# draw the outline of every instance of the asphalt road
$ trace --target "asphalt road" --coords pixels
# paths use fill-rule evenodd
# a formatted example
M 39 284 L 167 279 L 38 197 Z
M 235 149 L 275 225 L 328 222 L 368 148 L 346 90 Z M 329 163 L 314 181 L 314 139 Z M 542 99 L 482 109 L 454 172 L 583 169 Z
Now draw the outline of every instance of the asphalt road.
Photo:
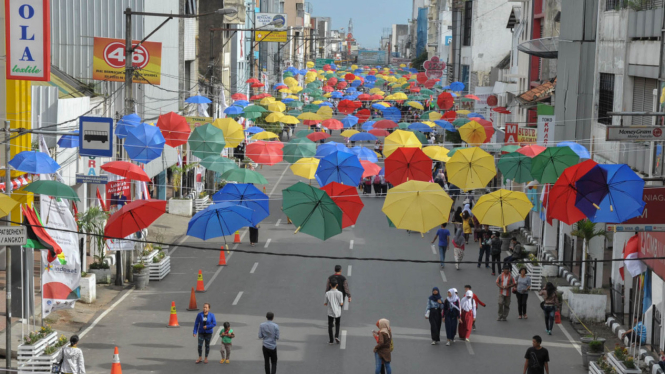
M 447 266 L 443 275 L 437 264 L 309 259 L 232 252 L 226 267 L 217 266 L 219 251 L 179 247 L 171 253 L 172 273 L 160 282 L 151 282 L 147 291 L 133 291 L 84 336 L 80 344 L 84 352 L 88 373 L 106 373 L 110 371 L 113 348 L 118 345 L 123 370 L 127 372 L 190 373 L 217 373 L 228 370 L 238 374 L 263 372 L 261 341 L 257 339 L 258 328 L 268 310 L 274 312 L 281 331 L 281 339 L 278 343 L 278 372 L 294 374 L 327 373 L 369 373 L 374 371 L 373 338 L 371 333 L 378 318 L 389 318 L 394 335 L 393 370 L 398 373 L 429 372 L 463 372 L 522 373 L 524 354 L 535 334 L 542 335 L 551 358 L 550 370 L 555 373 L 582 374 L 581 355 L 558 326 L 550 337 L 546 335 L 538 297 L 533 293 L 529 298 L 528 320 L 518 320 L 514 297 L 508 322 L 497 322 L 497 289 L 489 270 L 469 264 L 456 271 L 453 266 Z M 269 181 L 268 192 L 272 190 L 271 215 L 261 224 L 259 244 L 251 249 L 246 234 L 238 248 L 313 255 L 401 258 L 437 260 L 430 243 L 434 235 L 433 231 L 423 237 L 389 227 L 381 209 L 383 198 L 364 198 L 365 207 L 355 227 L 345 229 L 341 234 L 324 242 L 301 233 L 294 235 L 295 226 L 288 224 L 280 209 L 281 190 L 298 181 L 284 163 L 262 170 Z M 443 291 L 455 286 L 462 295 L 464 284 L 471 284 L 479 297 L 487 306 L 478 310 L 477 330 L 472 333 L 470 343 L 459 342 L 450 346 L 430 344 L 429 324 L 424 317 L 427 299 L 433 286 L 438 286 Z M 196 295 L 200 309 L 205 301 L 210 303 L 219 325 L 228 320 L 235 332 L 230 364 L 219 364 L 221 342 L 216 337 L 210 355 L 210 363 L 195 365 L 197 339 L 192 336 L 193 323 L 197 312 L 187 312 L 191 286 L 195 286 L 198 269 L 202 270 L 207 292 Z M 326 278 L 333 273 L 334 264 L 341 264 L 350 284 L 352 301 L 342 315 L 342 345 L 328 345 L 326 308 L 323 304 Z M 223 242 L 219 240 L 205 242 L 188 237 L 183 243 L 217 250 Z M 171 300 L 176 302 L 180 328 L 167 328 Z M 477 259 L 478 245 L 471 243 L 467 248 L 466 259 Z

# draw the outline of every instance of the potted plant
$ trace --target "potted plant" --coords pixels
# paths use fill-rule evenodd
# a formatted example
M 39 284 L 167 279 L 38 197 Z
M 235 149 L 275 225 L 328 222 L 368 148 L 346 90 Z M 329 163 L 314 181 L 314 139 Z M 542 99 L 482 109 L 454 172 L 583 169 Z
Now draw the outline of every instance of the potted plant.
M 25 335 L 23 344 L 19 345 L 17 349 L 17 354 L 19 361 L 28 361 L 43 354 L 47 346 L 54 345 L 57 340 L 57 333 L 53 331 L 50 325 L 45 325 L 35 332 L 30 332 L 26 337 Z
M 160 280 L 164 278 L 170 271 L 170 257 L 165 254 L 163 250 L 158 250 L 157 254 L 153 257 L 152 261 L 149 265 L 149 276 L 151 280 Z
M 133 280 L 135 287 L 135 289 L 140 290 L 147 288 L 149 281 L 149 271 L 144 263 L 141 262 L 133 265 Z
M 603 341 L 597 340 L 593 340 L 588 343 L 588 349 L 587 353 L 583 357 L 583 364 L 585 368 L 588 367 L 589 362 L 594 362 L 598 360 L 602 356 L 604 349 L 604 338 Z
M 98 207 L 92 207 L 86 211 L 77 214 L 77 223 L 80 231 L 86 233 L 94 234 L 94 236 L 88 236 L 89 246 L 93 255 L 94 261 L 91 265 L 88 272 L 94 274 L 97 283 L 111 283 L 111 270 L 109 265 L 104 261 L 106 244 L 103 238 L 105 223 L 109 216 L 109 213 Z
M 582 289 L 586 290 L 587 286 L 586 277 L 586 266 L 587 254 L 589 246 L 589 242 L 596 237 L 606 237 L 608 233 L 604 230 L 596 230 L 596 223 L 592 222 L 587 218 L 576 223 L 577 228 L 570 233 L 572 235 L 583 240 L 583 245 L 581 271 L 581 277 Z
M 617 373 L 624 374 L 641 374 L 642 370 L 637 367 L 633 357 L 629 355 L 627 348 L 621 346 L 617 343 L 615 347 L 614 351 L 607 354 L 608 361 L 613 367 Z

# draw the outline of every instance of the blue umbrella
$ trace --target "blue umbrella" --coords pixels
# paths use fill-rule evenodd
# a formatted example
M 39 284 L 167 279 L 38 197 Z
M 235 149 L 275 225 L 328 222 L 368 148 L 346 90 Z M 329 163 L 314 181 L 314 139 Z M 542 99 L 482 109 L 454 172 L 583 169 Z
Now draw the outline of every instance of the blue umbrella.
M 453 91 L 459 92 L 464 90 L 465 86 L 464 83 L 460 82 L 457 81 L 450 84 L 450 89 Z
M 576 182 L 577 195 L 590 196 L 590 199 L 576 198 L 576 205 L 592 222 L 621 223 L 642 214 L 645 204 L 643 200 L 644 180 L 640 177 L 625 164 L 597 165 Z M 605 193 L 604 197 L 596 209 L 590 201 L 595 196 Z
M 359 120 L 358 117 L 356 117 L 352 115 L 348 115 L 348 116 L 342 119 L 341 121 L 343 124 L 345 129 L 346 128 L 350 128 L 357 124 Z
M 380 109 L 384 118 L 396 122 L 400 122 L 401 116 L 402 118 L 401 112 L 398 108 L 394 107 L 386 107 L 388 108 Z
M 320 162 L 316 172 L 316 179 L 320 186 L 324 186 L 333 181 L 339 183 L 353 186 L 357 186 L 361 180 L 364 169 L 357 156 L 353 154 L 344 152 L 334 152 L 323 158 Z
M 361 69 L 356 69 L 352 72 L 356 75 L 359 75 L 363 73 L 363 70 Z
M 233 105 L 243 107 L 243 108 L 249 105 L 249 101 L 245 100 L 238 100 L 234 102 L 233 101 Z
M 373 129 L 373 125 L 375 124 L 375 121 L 366 121 L 366 122 L 362 124 L 361 128 L 366 131 L 369 131 Z
M 351 100 L 356 100 L 358 95 L 347 95 L 342 97 L 344 98 L 342 99 Z
M 165 140 L 159 128 L 150 125 L 146 123 L 142 123 L 129 131 L 127 137 L 123 146 L 131 160 L 143 163 L 147 163 L 161 156 L 164 148 Z
M 376 76 L 372 75 L 368 76 L 365 79 L 366 82 L 376 82 L 377 79 Z
M 386 108 L 384 105 L 377 103 L 371 105 L 371 108 L 381 110 L 387 109 Z
M 56 172 L 61 166 L 45 153 L 34 151 L 23 151 L 14 156 L 9 162 L 9 164 L 13 169 L 24 172 L 34 174 L 51 174 Z
M 243 108 L 233 105 L 224 110 L 224 113 L 228 115 L 238 115 L 243 113 Z
M 228 183 L 219 191 L 213 195 L 213 202 L 216 203 L 227 202 L 246 207 L 252 209 L 253 212 L 251 221 L 253 226 L 256 226 L 259 222 L 268 217 L 270 213 L 269 204 L 269 197 L 252 184 L 236 184 Z
M 474 112 L 467 114 L 467 118 L 479 118 L 484 119 L 486 118 L 482 115 L 478 113 Z
M 263 128 L 257 126 L 254 126 L 250 127 L 243 131 L 247 132 L 245 133 L 254 134 L 259 133 L 265 131 Z
M 203 96 L 197 95 L 185 99 L 187 100 L 184 101 L 188 103 L 201 104 L 207 104 L 211 103 L 211 100 Z
M 458 130 L 450 122 L 443 120 L 434 120 L 433 122 L 437 125 L 445 130 L 452 132 L 457 132 Z
M 331 98 L 336 99 L 341 99 L 343 96 L 344 95 L 340 92 L 336 91 L 331 94 Z
M 351 136 L 349 139 L 351 141 L 376 141 L 377 137 L 369 133 L 365 132 L 361 132 Z
M 321 102 L 323 103 L 319 104 L 319 108 L 320 107 L 324 106 L 333 107 L 333 104 L 330 102 L 324 101 L 326 102 Z
M 352 148 L 351 147 L 350 151 L 357 156 L 359 160 L 366 160 L 374 163 L 378 162 L 378 158 L 375 152 L 368 148 L 366 148 L 361 146 L 357 146 Z
M 351 82 L 351 86 L 354 87 L 358 87 L 363 83 L 359 80 L 355 80 Z
M 383 176 L 385 176 L 385 166 L 383 169 L 382 167 L 378 175 Z
M 590 155 L 589 151 L 583 146 L 575 142 L 569 141 L 564 141 L 557 144 L 558 147 L 563 147 L 568 146 L 581 158 L 591 159 Z
M 137 126 L 141 123 L 141 119 L 138 115 L 133 113 L 133 114 L 123 116 L 120 121 L 118 121 L 116 128 L 116 136 L 121 139 L 125 138 L 127 135 L 129 130 Z
M 224 202 L 211 205 L 198 213 L 189 221 L 187 235 L 195 237 L 204 240 L 231 235 L 243 227 L 253 226 L 252 221 L 253 210 L 245 206 L 235 204 L 228 202 Z
M 350 87 L 345 90 L 346 93 L 356 93 L 357 91 L 358 90 L 354 87 Z
M 57 143 L 59 147 L 64 148 L 77 148 L 79 145 L 79 137 L 78 132 L 72 132 L 71 135 L 65 135 L 60 138 Z
M 434 131 L 427 125 L 423 123 L 417 122 L 415 122 L 411 124 L 407 127 L 411 130 L 416 130 L 422 132 L 430 132 Z
M 285 98 L 280 101 L 284 103 L 286 104 L 286 103 L 294 101 L 296 99 L 290 98 Z
M 317 148 L 316 152 L 315 157 L 320 159 L 325 157 L 330 154 L 338 151 L 350 153 L 350 150 L 343 144 L 332 141 L 327 143 L 322 144 Z

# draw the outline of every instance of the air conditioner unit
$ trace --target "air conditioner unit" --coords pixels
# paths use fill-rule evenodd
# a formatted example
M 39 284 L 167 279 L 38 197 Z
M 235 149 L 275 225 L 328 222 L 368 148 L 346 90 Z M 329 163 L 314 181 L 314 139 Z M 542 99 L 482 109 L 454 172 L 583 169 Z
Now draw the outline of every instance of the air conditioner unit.
M 296 3 L 296 10 L 299 11 L 304 11 L 304 3 Z

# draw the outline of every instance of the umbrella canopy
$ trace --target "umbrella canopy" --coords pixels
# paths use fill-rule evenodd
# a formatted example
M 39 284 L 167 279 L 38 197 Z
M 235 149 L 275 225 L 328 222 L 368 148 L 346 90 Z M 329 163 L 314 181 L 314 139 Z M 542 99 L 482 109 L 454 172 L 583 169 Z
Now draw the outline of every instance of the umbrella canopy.
M 223 149 L 226 143 L 225 142 L 223 131 L 211 124 L 205 124 L 205 125 L 195 128 L 189 138 L 189 146 L 192 154 L 202 159 L 211 156 L 219 156 Z
M 306 138 L 312 141 L 319 141 L 330 137 L 331 135 L 327 133 L 323 132 L 314 132 L 307 135 L 306 134 Z
M 454 102 L 454 98 L 453 97 L 450 93 L 446 92 L 442 92 L 437 98 L 437 104 L 439 108 L 443 110 L 447 110 L 449 109 L 453 106 Z
M 597 210 L 589 206 L 589 201 L 581 200 L 575 204 L 583 213 L 594 213 L 591 215 L 587 215 L 592 222 L 622 223 L 630 219 L 641 215 L 644 209 L 643 193 L 645 181 L 636 174 L 628 165 L 622 164 L 603 165 L 599 164 L 579 179 L 576 185 L 578 189 L 578 196 L 589 196 L 588 191 L 592 189 L 599 189 L 606 192 L 605 196 L 599 204 Z M 600 183 L 596 179 L 599 172 L 605 177 L 605 181 Z
M 137 114 L 133 113 L 128 115 L 123 116 L 118 122 L 116 128 L 115 134 L 118 138 L 123 139 L 127 136 L 129 130 L 139 125 L 141 121 L 140 117 Z
M 142 168 L 138 165 L 125 161 L 113 161 L 105 163 L 101 167 L 101 169 L 109 173 L 117 175 L 128 179 L 145 182 L 150 182 L 151 180 Z
M 364 169 L 357 156 L 351 153 L 341 152 L 337 151 L 325 156 L 320 162 L 316 172 L 316 179 L 321 187 L 331 182 L 335 182 L 348 185 L 357 186 L 361 180 Z
M 433 160 L 441 161 L 446 162 L 451 158 L 447 155 L 450 151 L 446 148 L 441 146 L 428 146 L 423 149 L 423 152 Z
M 531 158 L 518 153 L 509 153 L 501 156 L 498 163 L 498 167 L 505 179 L 508 179 L 518 183 L 523 183 L 531 181 L 534 179 L 531 174 L 532 160 Z
M 385 161 L 385 170 L 386 180 L 396 186 L 410 180 L 417 180 L 426 182 L 431 180 L 432 161 L 421 149 L 415 148 L 399 148 L 389 156 Z
M 395 150 L 401 147 L 414 148 L 422 148 L 422 143 L 418 139 L 414 133 L 407 131 L 399 130 L 395 130 L 393 133 L 385 138 L 385 144 L 383 152 L 386 157 L 390 156 Z
M 359 120 L 358 117 L 352 116 L 353 115 L 348 115 L 348 116 L 344 118 L 340 121 L 343 124 L 344 128 L 349 128 L 357 124 Z
M 349 138 L 353 135 L 360 133 L 359 131 L 350 129 L 344 131 L 340 134 L 342 137 L 346 137 Z
M 548 147 L 547 149 L 533 158 L 531 173 L 533 177 L 541 183 L 555 183 L 563 171 L 567 168 L 578 163 L 579 161 L 579 156 L 568 147 Z
M 15 207 L 19 203 L 7 195 L 5 194 L 0 194 L 0 217 L 4 217 L 10 214 Z
M 424 132 L 432 132 L 433 130 L 432 128 L 427 125 L 423 123 L 417 122 L 410 124 L 408 128 L 410 130 Z
M 301 182 L 299 182 L 283 190 L 282 209 L 297 227 L 296 233 L 300 231 L 320 239 L 325 240 L 342 232 L 343 212 L 335 203 L 326 192 Z
M 243 168 L 234 169 L 228 170 L 221 175 L 221 179 L 229 181 L 234 181 L 240 183 L 267 184 L 268 184 L 267 180 L 259 173 L 255 171 L 249 169 Z
M 408 181 L 389 190 L 383 205 L 382 211 L 397 228 L 420 232 L 423 233 L 448 221 L 449 216 L 453 201 L 448 195 L 438 184 L 418 181 Z
M 71 135 L 64 135 L 59 139 L 57 143 L 59 147 L 64 148 L 77 148 L 79 145 L 79 137 L 78 132 L 72 132 Z
M 365 178 L 369 176 L 373 176 L 378 175 L 381 171 L 381 167 L 370 161 L 365 160 L 361 160 L 360 162 L 364 169 L 363 173 L 362 178 Z
M 250 208 L 253 212 L 251 219 L 252 226 L 255 226 L 264 219 L 269 216 L 270 212 L 269 203 L 269 197 L 252 184 L 236 184 L 228 183 L 219 191 L 213 195 L 213 202 L 216 203 L 226 202 L 243 206 Z
M 326 119 L 321 123 L 323 127 L 325 127 L 331 130 L 340 130 L 344 128 L 344 124 L 340 121 L 336 119 Z
M 451 157 L 446 166 L 449 182 L 465 191 L 480 188 L 484 188 L 492 179 L 496 174 L 496 170 L 493 156 L 478 147 L 458 149 Z
M 220 173 L 224 173 L 229 170 L 236 169 L 238 168 L 237 164 L 232 160 L 226 157 L 223 157 L 219 155 L 211 155 L 201 160 L 200 163 L 201 165 L 209 170 L 214 171 Z
M 203 104 L 208 104 L 212 102 L 211 100 L 203 96 L 197 95 L 185 99 L 187 100 L 184 101 L 188 103 Z
M 355 224 L 361 211 L 364 206 L 364 204 L 358 195 L 358 191 L 356 186 L 348 186 L 333 182 L 319 188 L 326 192 L 334 202 L 342 211 L 342 228 L 346 228 Z
M 434 123 L 443 129 L 447 131 L 454 132 L 458 132 L 458 129 L 454 127 L 451 123 L 445 120 L 434 120 Z
M 173 112 L 158 116 L 157 126 L 161 131 L 167 145 L 174 147 L 184 145 L 187 141 L 191 132 L 190 127 L 185 118 Z
M 343 144 L 332 141 L 330 142 L 319 145 L 316 151 L 315 157 L 322 158 L 332 153 L 339 151 L 341 152 L 352 153 L 351 149 L 350 149 Z
M 501 152 L 506 153 L 510 153 L 515 152 L 521 147 L 518 145 L 508 145 L 501 147 Z
M 565 141 L 557 144 L 557 147 L 564 147 L 568 146 L 569 147 L 581 158 L 590 159 L 590 154 L 588 150 L 582 145 L 575 142 L 569 141 Z
M 501 189 L 491 193 L 481 196 L 471 211 L 481 224 L 502 227 L 506 232 L 506 226 L 518 222 L 523 221 L 533 206 L 525 193 L 517 191 L 512 191 Z
M 243 130 L 247 133 L 250 134 L 254 134 L 265 131 L 263 128 L 257 126 L 253 126 Z
M 104 236 L 110 238 L 124 238 L 136 232 L 144 229 L 149 226 L 166 211 L 166 201 L 162 200 L 148 199 L 150 200 L 136 200 L 125 205 L 119 210 L 110 216 L 104 229 Z
M 310 140 L 305 138 L 295 138 L 284 144 L 283 153 L 284 160 L 290 163 L 294 163 L 300 159 L 306 157 L 313 157 L 316 153 L 316 144 Z
M 349 141 L 376 141 L 377 137 L 376 136 L 366 132 L 362 132 L 354 135 L 350 137 Z
M 261 164 L 266 164 L 271 166 L 282 161 L 283 159 L 283 143 L 279 142 L 261 141 L 256 141 L 246 146 L 246 155 L 255 162 Z
M 299 130 L 295 135 L 296 138 L 306 138 L 307 136 L 308 135 L 314 133 L 314 130 L 308 129 L 304 129 L 306 130 Z
M 546 147 L 541 146 L 537 145 L 528 145 L 515 150 L 519 153 L 532 158 L 538 155 L 544 151 L 545 151 Z
M 204 240 L 231 235 L 242 227 L 253 226 L 252 220 L 253 210 L 247 207 L 229 202 L 223 202 L 208 206 L 207 208 L 199 212 L 189 221 L 187 235 L 195 237 Z
M 377 137 L 386 137 L 390 135 L 390 134 L 387 130 L 379 129 L 372 129 L 367 132 Z
M 320 161 L 318 158 L 312 157 L 305 157 L 301 158 L 291 165 L 290 168 L 294 175 L 302 177 L 309 180 L 315 179 L 317 169 L 319 165 Z
M 272 132 L 268 131 L 262 131 L 257 133 L 250 138 L 253 140 L 259 140 L 276 139 L 280 137 L 276 134 Z
M 372 162 L 378 162 L 378 158 L 376 153 L 373 151 L 371 149 L 359 146 L 357 146 L 346 150 L 350 150 L 351 153 L 355 154 L 358 158 L 360 160 L 366 160 Z
M 61 166 L 45 153 L 35 151 L 22 151 L 14 156 L 9 162 L 9 164 L 13 169 L 24 172 L 34 174 L 48 174 L 55 173 Z
M 225 147 L 228 148 L 236 148 L 245 138 L 244 134 L 243 127 L 232 118 L 220 118 L 222 119 L 217 119 L 211 124 L 223 131 L 224 141 L 226 142 Z
M 373 125 L 374 130 L 375 129 L 392 129 L 398 127 L 397 123 L 391 120 L 385 119 L 383 119 L 378 121 Z
M 588 160 L 565 169 L 556 182 L 550 189 L 547 204 L 547 212 L 548 218 L 554 218 L 569 225 L 579 221 L 587 217 L 576 206 L 577 189 L 576 184 L 578 180 L 598 164 L 592 160 Z
M 38 194 L 46 195 L 58 198 L 66 199 L 74 201 L 80 201 L 80 200 L 77 194 L 71 187 L 64 184 L 60 182 L 49 180 L 40 180 L 31 183 L 24 187 L 23 191 L 31 192 Z
M 162 154 L 165 143 L 165 138 L 157 127 L 143 123 L 129 130 L 123 146 L 127 152 L 128 156 L 134 161 L 143 163 L 147 163 L 161 156 Z
M 487 138 L 487 134 L 485 129 L 482 125 L 475 121 L 470 121 L 458 129 L 461 139 L 471 145 L 479 145 L 485 142 Z

